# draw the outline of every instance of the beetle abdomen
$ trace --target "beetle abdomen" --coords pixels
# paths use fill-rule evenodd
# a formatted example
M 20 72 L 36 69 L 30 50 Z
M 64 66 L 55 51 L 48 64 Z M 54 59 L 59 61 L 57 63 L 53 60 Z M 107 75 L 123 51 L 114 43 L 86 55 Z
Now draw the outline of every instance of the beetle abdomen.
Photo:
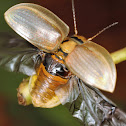
M 66 79 L 64 79 L 58 76 L 53 75 L 47 72 L 44 65 L 42 64 L 41 64 L 38 71 L 38 75 L 33 75 L 36 76 L 35 82 L 34 80 L 33 82 L 34 78 L 35 77 L 31 77 L 31 89 L 30 93 L 32 98 L 33 105 L 37 107 L 41 107 L 48 108 L 54 107 L 60 104 L 60 102 L 58 98 L 55 94 L 55 91 L 58 86 L 62 84 L 66 84 L 68 80 Z

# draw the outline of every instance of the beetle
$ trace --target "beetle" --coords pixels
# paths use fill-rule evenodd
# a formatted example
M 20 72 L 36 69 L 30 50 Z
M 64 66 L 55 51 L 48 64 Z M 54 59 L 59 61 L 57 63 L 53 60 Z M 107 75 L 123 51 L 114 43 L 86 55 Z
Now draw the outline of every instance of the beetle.
M 115 65 L 109 53 L 106 49 L 99 45 L 91 41 L 93 37 L 88 39 L 84 37 L 77 34 L 77 30 L 75 25 L 75 33 L 72 37 L 67 37 L 69 32 L 69 27 L 60 19 L 53 13 L 47 9 L 41 6 L 35 4 L 29 3 L 22 3 L 12 7 L 6 11 L 5 15 L 5 19 L 8 24 L 15 32 L 19 34 L 22 38 L 5 33 L 0 35 L 1 40 L 0 43 L 0 65 L 5 67 L 9 70 L 15 72 L 20 72 L 29 76 L 29 78 L 23 80 L 18 89 L 18 100 L 19 104 L 26 105 L 33 104 L 35 107 L 50 108 L 57 106 L 60 104 L 72 103 L 69 108 L 72 112 L 73 116 L 79 118 L 85 124 L 91 125 L 112 124 L 117 123 L 124 124 L 124 118 L 122 114 L 122 111 L 118 109 L 116 105 L 105 97 L 97 88 L 105 91 L 112 92 L 114 91 L 116 80 L 116 70 Z M 116 118 L 116 121 L 110 121 L 110 118 Z M 73 8 L 73 17 L 75 17 L 74 6 Z M 115 24 L 112 24 L 106 28 L 108 28 Z M 120 118 L 116 116 L 120 114 Z M 85 110 L 89 110 L 86 113 Z M 98 116 L 102 114 L 104 116 Z M 87 119 L 85 123 L 86 117 Z
M 30 72 L 30 79 L 21 83 L 29 83 L 29 91 L 32 100 L 32 104 L 37 107 L 44 107 L 49 108 L 54 107 L 58 105 L 67 101 L 71 91 L 67 90 L 74 85 L 77 85 L 78 78 L 84 82 L 90 85 L 109 92 L 113 92 L 115 87 L 116 79 L 116 70 L 115 65 L 109 53 L 106 49 L 99 45 L 82 36 L 77 35 L 77 33 L 71 37 L 67 37 L 69 31 L 69 27 L 59 18 L 53 13 L 47 9 L 41 6 L 35 4 L 29 3 L 22 3 L 12 7 L 6 11 L 5 15 L 5 19 L 9 26 L 17 33 L 22 37 L 32 44 L 33 46 L 32 50 L 29 50 L 31 56 L 33 61 L 38 65 L 32 66 L 36 69 L 32 72 L 24 66 L 20 64 L 18 70 L 27 74 L 27 76 Z M 25 104 L 21 92 L 19 87 L 18 89 L 18 96 L 20 104 Z M 21 64 L 24 61 L 26 67 L 28 62 L 29 64 L 29 60 L 26 56 L 20 57 Z M 18 58 L 13 60 L 13 61 L 9 66 L 13 71 L 15 63 L 13 64 Z M 78 91 L 75 91 L 79 93 L 78 88 L 74 88 Z M 10 42 L 14 43 L 13 41 Z

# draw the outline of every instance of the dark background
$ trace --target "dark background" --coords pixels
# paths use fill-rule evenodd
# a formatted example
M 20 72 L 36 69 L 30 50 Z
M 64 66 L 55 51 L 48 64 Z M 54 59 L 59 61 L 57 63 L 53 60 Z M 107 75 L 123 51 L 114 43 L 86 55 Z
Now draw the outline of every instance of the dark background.
M 93 40 L 95 42 L 101 45 L 106 48 L 109 52 L 113 52 L 122 48 L 126 46 L 126 0 L 94 0 L 96 1 L 90 0 L 75 0 L 76 15 L 77 21 L 77 26 L 79 34 L 84 36 L 87 38 L 91 37 L 101 30 L 105 27 L 114 22 L 118 21 L 119 24 L 111 28 L 103 33 Z M 78 122 L 72 118 L 68 111 L 65 107 L 61 106 L 57 107 L 53 109 L 33 108 L 32 105 L 27 107 L 19 106 L 17 102 L 16 89 L 22 80 L 25 76 L 21 74 L 7 72 L 2 68 L 0 68 L 0 126 L 28 126 L 26 125 L 35 126 L 41 126 L 39 125 L 47 126 L 51 125 L 60 126 L 68 125 L 75 126 L 79 126 Z M 28 0 L 30 2 L 37 3 L 47 8 L 53 12 L 69 25 L 70 29 L 69 35 L 74 34 L 73 21 L 72 17 L 71 4 L 71 0 Z M 116 64 L 117 70 L 117 83 L 115 91 L 113 94 L 104 92 L 103 93 L 117 104 L 121 108 L 126 112 L 126 62 L 123 62 L 117 65 Z M 24 0 L 0 0 L 0 31 L 5 31 L 10 32 L 12 31 L 6 23 L 3 16 L 4 12 L 9 8 L 14 5 L 18 3 L 24 2 L 28 2 Z

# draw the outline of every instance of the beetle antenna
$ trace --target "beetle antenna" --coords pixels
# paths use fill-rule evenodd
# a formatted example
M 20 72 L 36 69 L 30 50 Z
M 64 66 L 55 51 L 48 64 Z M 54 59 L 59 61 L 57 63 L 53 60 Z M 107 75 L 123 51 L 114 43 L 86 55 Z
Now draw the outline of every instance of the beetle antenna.
M 88 41 L 89 39 L 89 41 L 93 39 L 103 32 L 111 27 L 116 25 L 117 24 L 119 23 L 117 22 L 115 22 L 111 24 L 104 28 L 95 35 L 92 37 L 87 39 Z
M 72 0 L 72 11 L 73 15 L 74 27 L 74 31 L 76 35 L 78 34 L 77 27 L 76 18 L 75 11 L 74 0 Z

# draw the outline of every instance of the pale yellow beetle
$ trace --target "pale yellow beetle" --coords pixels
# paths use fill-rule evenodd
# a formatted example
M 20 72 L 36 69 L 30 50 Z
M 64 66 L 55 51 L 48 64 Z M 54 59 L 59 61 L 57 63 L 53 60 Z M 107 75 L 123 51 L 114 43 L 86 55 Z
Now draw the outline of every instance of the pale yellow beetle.
M 55 107 L 61 103 L 65 104 L 68 100 L 68 96 L 73 95 L 72 92 L 75 93 L 73 99 L 77 98 L 80 92 L 78 87 L 79 79 L 80 79 L 87 84 L 108 92 L 113 92 L 115 88 L 116 78 L 116 70 L 115 65 L 109 53 L 106 49 L 99 45 L 93 42 L 86 39 L 82 36 L 77 35 L 77 33 L 71 37 L 67 37 L 69 31 L 69 27 L 65 23 L 49 10 L 41 6 L 35 4 L 29 3 L 22 3 L 12 7 L 6 11 L 5 15 L 5 19 L 9 26 L 22 37 L 35 46 L 34 49 L 35 49 L 37 56 L 42 59 L 38 66 L 33 71 L 28 67 L 29 61 L 27 64 L 27 58 L 23 57 L 23 59 L 21 59 L 21 63 L 25 61 L 24 66 L 21 64 L 18 70 L 19 71 L 31 76 L 30 78 L 23 81 L 19 87 L 18 91 L 19 103 L 25 105 L 27 104 L 24 98 L 25 96 L 22 97 L 22 85 L 28 84 L 28 88 L 32 101 L 33 105 L 37 107 L 44 107 L 48 108 Z M 11 71 L 15 71 L 14 67 L 16 59 L 8 65 Z M 29 58 L 33 59 L 37 62 L 39 62 L 35 59 L 32 54 Z

